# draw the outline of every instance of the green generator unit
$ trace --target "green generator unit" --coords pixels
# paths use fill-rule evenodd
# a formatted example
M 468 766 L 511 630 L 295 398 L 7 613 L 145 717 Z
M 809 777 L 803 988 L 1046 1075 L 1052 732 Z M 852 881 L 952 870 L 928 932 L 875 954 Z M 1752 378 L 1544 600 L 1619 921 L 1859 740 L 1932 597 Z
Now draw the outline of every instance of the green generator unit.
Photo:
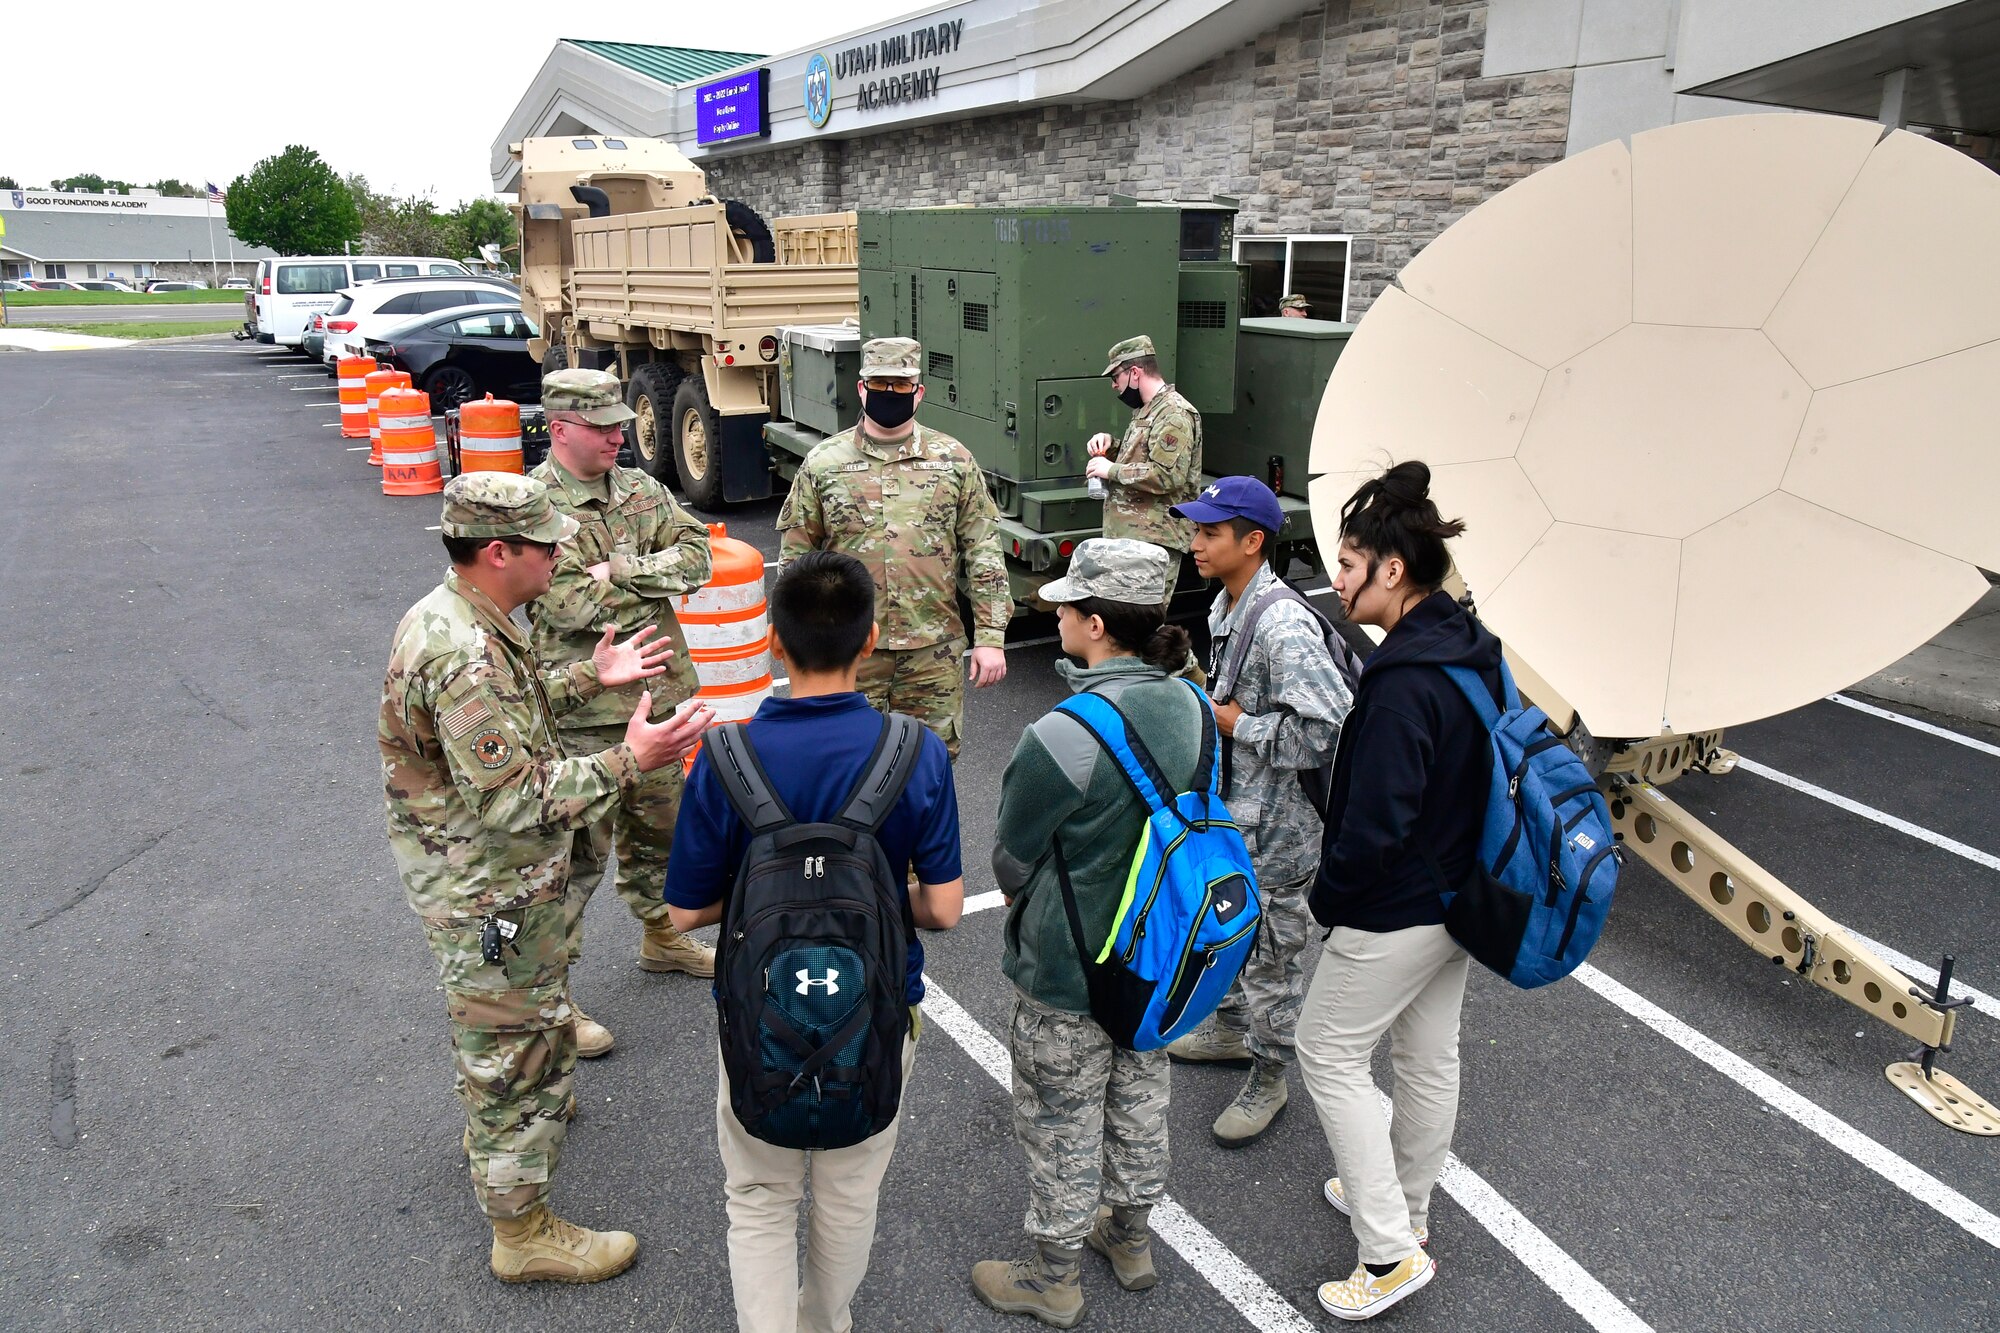
M 1013 561 L 1040 575 L 1065 563 L 1075 543 L 1100 529 L 1102 505 L 1085 490 L 1086 441 L 1100 430 L 1121 438 L 1131 417 L 1102 376 L 1109 346 L 1142 333 L 1154 339 L 1163 373 L 1213 424 L 1237 403 L 1237 329 L 1244 282 L 1232 255 L 1235 203 L 1222 200 L 1198 204 L 1117 203 L 1108 207 L 863 210 L 859 216 L 859 337 L 914 336 L 923 346 L 926 394 L 918 419 L 963 441 L 985 470 L 1004 518 L 1003 543 Z
M 1287 520 L 1282 542 L 1298 555 L 1317 565 L 1308 495 L 1310 443 L 1325 387 L 1355 325 L 1313 319 L 1247 318 L 1240 321 L 1237 345 L 1234 410 L 1225 416 L 1204 417 L 1204 471 L 1215 476 L 1237 474 L 1257 476 L 1278 491 Z

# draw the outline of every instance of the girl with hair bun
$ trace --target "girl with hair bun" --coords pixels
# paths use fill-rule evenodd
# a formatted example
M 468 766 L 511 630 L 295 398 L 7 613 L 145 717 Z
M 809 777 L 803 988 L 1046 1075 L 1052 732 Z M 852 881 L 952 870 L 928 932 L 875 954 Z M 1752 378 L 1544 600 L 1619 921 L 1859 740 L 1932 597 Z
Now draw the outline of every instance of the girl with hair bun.
M 1465 527 L 1444 517 L 1429 495 L 1429 467 L 1412 459 L 1361 485 L 1342 509 L 1335 588 L 1350 620 L 1387 631 L 1365 668 L 1336 753 L 1320 866 L 1309 901 L 1315 919 L 1330 930 L 1298 1024 L 1297 1055 L 1340 1173 L 1323 1186 L 1327 1202 L 1350 1217 L 1361 1260 L 1349 1278 L 1320 1286 L 1322 1308 L 1345 1320 L 1369 1319 L 1427 1285 L 1436 1271 L 1425 1252 L 1431 1190 L 1450 1148 L 1459 1094 L 1458 1037 L 1469 956 L 1445 932 L 1441 887 L 1462 882 L 1476 859 L 1491 774 L 1486 727 L 1442 668 L 1469 666 L 1499 695 L 1500 642 L 1441 588 L 1452 567 L 1446 543 Z M 1385 1032 L 1393 1036 L 1394 1120 L 1386 1124 L 1371 1076 L 1372 1053 Z

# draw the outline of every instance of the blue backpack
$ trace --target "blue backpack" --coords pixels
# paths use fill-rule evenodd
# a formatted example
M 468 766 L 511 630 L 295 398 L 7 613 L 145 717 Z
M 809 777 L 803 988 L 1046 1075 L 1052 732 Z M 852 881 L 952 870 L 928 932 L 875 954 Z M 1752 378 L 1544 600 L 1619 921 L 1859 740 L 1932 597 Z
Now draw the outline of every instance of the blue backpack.
M 1062 847 L 1057 840 L 1054 854 L 1069 927 L 1089 989 L 1092 1016 L 1119 1047 L 1139 1051 L 1157 1050 L 1205 1021 L 1223 1000 L 1251 953 L 1263 913 L 1245 841 L 1220 798 L 1220 743 L 1208 696 L 1188 682 L 1201 705 L 1202 741 L 1191 790 L 1169 798 L 1171 785 L 1115 705 L 1098 694 L 1084 692 L 1058 704 L 1116 760 L 1136 795 L 1149 812 L 1110 931 L 1095 959 L 1089 953 Z
M 1566 976 L 1582 962 L 1599 937 L 1611 907 L 1620 861 L 1608 806 L 1581 759 L 1561 743 L 1541 708 L 1523 704 L 1504 659 L 1499 667 L 1505 707 L 1500 709 L 1479 673 L 1459 665 L 1443 668 L 1474 708 L 1491 736 L 1493 771 L 1476 864 L 1460 889 L 1450 890 L 1429 851 L 1423 853 L 1441 887 L 1447 931 L 1472 956 L 1519 988 L 1535 988 Z

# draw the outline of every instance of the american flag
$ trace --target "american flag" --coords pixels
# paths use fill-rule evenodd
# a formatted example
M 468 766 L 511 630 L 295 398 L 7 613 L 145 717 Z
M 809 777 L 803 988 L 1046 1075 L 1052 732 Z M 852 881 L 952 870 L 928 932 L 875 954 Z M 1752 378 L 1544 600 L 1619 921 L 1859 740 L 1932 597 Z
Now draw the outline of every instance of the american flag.
M 207 202 L 216 203 L 224 202 L 224 192 L 212 182 L 206 182 Z

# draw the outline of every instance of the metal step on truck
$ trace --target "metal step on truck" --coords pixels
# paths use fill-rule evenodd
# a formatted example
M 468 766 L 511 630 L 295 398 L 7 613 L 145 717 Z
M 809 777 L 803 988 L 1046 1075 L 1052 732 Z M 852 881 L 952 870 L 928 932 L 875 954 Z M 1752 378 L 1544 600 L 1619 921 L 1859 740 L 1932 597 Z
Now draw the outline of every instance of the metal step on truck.
M 742 204 L 707 198 L 701 171 L 660 140 L 534 139 L 520 145 L 524 299 L 545 334 L 544 366 L 584 365 L 615 370 L 627 384 L 641 464 L 702 507 L 765 498 L 787 482 L 816 443 L 856 423 L 859 346 L 867 338 L 908 335 L 923 344 L 926 394 L 918 419 L 961 440 L 980 462 L 1003 517 L 1003 540 L 1019 601 L 1062 572 L 1075 543 L 1100 531 L 1102 505 L 1085 491 L 1086 441 L 1099 430 L 1121 437 L 1131 418 L 1100 376 L 1108 347 L 1140 332 L 1153 337 L 1164 374 L 1204 415 L 1204 472 L 1256 474 L 1274 487 L 1288 516 L 1285 545 L 1314 564 L 1306 461 L 1315 415 L 1351 326 L 1316 320 L 1242 318 L 1246 271 L 1233 260 L 1234 202 L 1146 203 L 1120 197 L 1107 206 L 931 208 L 763 219 Z

